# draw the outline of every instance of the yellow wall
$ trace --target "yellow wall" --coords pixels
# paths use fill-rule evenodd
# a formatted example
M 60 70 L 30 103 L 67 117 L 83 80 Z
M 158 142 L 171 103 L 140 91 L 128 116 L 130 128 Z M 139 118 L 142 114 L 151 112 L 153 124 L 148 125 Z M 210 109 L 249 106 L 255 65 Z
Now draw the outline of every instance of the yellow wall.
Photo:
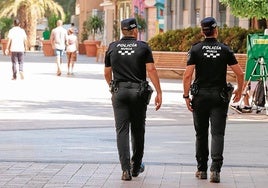
M 100 4 L 104 1 L 102 0 L 77 0 L 76 3 L 76 10 L 78 10 L 79 18 L 79 37 L 80 37 L 82 30 L 83 23 L 90 15 L 92 11 L 92 9 L 98 9 L 99 11 L 103 11 L 103 7 L 100 6 Z M 80 42 L 80 39 L 79 40 Z

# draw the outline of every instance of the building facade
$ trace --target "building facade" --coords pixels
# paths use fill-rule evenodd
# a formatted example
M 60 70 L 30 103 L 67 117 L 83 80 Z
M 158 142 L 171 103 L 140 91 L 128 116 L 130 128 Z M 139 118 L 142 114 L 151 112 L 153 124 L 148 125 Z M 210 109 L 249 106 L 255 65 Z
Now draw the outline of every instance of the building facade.
M 181 29 L 183 28 L 199 26 L 200 22 L 203 18 L 211 16 L 216 18 L 219 26 L 226 25 L 230 27 L 235 26 L 239 26 L 243 28 L 249 28 L 249 23 L 248 19 L 243 19 L 234 17 L 231 13 L 229 8 L 224 6 L 217 0 L 165 0 L 165 30 L 176 29 Z
M 229 8 L 220 4 L 219 0 L 95 0 L 89 3 L 88 0 L 77 0 L 76 7 L 77 5 L 77 13 L 79 16 L 79 30 L 81 31 L 83 23 L 94 9 L 104 12 L 103 16 L 105 25 L 102 40 L 103 44 L 107 45 L 111 42 L 120 38 L 121 37 L 120 26 L 120 21 L 126 18 L 132 17 L 138 14 L 146 20 L 146 29 L 141 38 L 143 40 L 148 40 L 157 34 L 165 31 L 185 28 L 190 27 L 195 27 L 200 25 L 200 20 L 205 17 L 212 16 L 216 18 L 219 26 L 223 26 L 226 25 L 230 27 L 235 26 L 239 26 L 243 28 L 249 28 L 249 20 L 237 18 L 232 15 Z
M 95 14 L 98 12 L 103 12 L 103 7 L 100 6 L 100 4 L 104 1 L 102 0 L 98 0 L 90 1 L 90 3 L 89 4 L 89 0 L 76 0 L 76 4 L 75 11 L 76 17 L 78 17 L 78 22 L 77 26 L 79 31 L 79 42 L 81 42 L 81 35 L 83 28 L 83 24 L 88 18 L 90 16 L 93 14 Z

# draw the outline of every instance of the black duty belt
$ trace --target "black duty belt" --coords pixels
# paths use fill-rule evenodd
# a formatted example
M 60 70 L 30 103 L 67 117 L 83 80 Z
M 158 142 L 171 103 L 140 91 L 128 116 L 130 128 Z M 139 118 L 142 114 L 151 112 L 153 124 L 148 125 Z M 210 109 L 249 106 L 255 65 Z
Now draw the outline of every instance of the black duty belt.
M 134 88 L 138 88 L 142 85 L 140 83 L 130 82 L 117 82 L 117 86 L 120 87 Z
M 222 90 L 224 88 L 222 87 L 208 87 L 204 88 L 205 87 L 201 88 L 198 89 L 202 90 Z

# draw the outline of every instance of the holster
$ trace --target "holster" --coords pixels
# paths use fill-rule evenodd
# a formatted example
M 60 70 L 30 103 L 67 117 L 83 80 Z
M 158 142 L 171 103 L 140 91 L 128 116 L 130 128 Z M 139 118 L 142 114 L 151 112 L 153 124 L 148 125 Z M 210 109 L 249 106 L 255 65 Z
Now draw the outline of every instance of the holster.
M 138 92 L 139 96 L 141 96 L 144 100 L 147 105 L 151 102 L 150 101 L 153 91 L 152 87 L 149 85 L 148 81 L 145 81 L 141 82 L 140 88 Z
M 226 85 L 222 90 L 220 94 L 220 95 L 223 100 L 223 102 L 228 103 L 230 102 L 232 96 L 233 90 L 234 92 L 234 87 L 231 83 L 227 83 Z
M 109 89 L 111 93 L 117 92 L 118 90 L 117 84 L 116 81 L 112 80 L 111 81 L 109 85 Z
M 199 90 L 198 84 L 196 83 L 192 83 L 190 87 L 190 93 L 192 96 L 196 96 L 198 94 Z

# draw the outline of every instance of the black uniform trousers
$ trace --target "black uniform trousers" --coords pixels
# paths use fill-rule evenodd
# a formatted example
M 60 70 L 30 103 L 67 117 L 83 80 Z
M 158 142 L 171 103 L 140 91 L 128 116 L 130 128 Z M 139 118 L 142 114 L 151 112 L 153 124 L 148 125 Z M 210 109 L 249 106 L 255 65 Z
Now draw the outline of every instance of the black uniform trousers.
M 138 92 L 140 88 L 140 84 L 136 83 L 124 82 L 119 82 L 115 91 L 112 96 L 112 102 L 114 113 L 116 130 L 117 140 L 117 145 L 121 167 L 123 171 L 130 169 L 130 151 L 129 130 L 131 130 L 131 139 L 133 156 L 132 156 L 131 160 L 133 163 L 133 168 L 139 168 L 141 164 L 143 156 L 144 150 L 145 121 L 146 117 L 147 106 L 143 98 L 139 96 Z
M 196 133 L 196 153 L 197 167 L 199 171 L 207 171 L 208 165 L 207 165 L 209 153 L 208 134 L 209 136 L 209 123 L 211 127 L 211 154 L 212 162 L 211 166 L 210 171 L 215 171 L 220 172 L 223 163 L 223 159 L 224 139 L 226 123 L 228 108 L 228 103 L 223 101 L 221 94 L 222 89 L 216 88 L 204 89 L 200 89 L 197 95 L 193 97 L 192 104 L 193 108 L 193 112 L 194 126 Z

